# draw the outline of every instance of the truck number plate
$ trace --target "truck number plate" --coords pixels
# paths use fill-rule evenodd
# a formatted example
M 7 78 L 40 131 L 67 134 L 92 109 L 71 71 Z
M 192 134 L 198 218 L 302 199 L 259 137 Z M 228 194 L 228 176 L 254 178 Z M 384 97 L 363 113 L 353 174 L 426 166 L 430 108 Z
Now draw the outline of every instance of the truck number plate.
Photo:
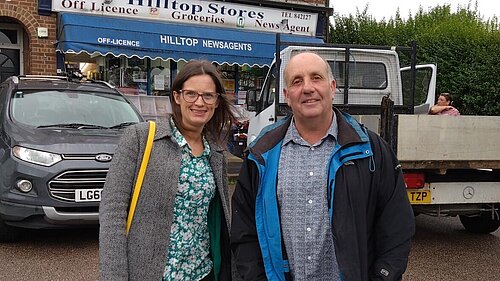
M 79 189 L 75 190 L 75 201 L 78 202 L 99 202 L 101 199 L 101 195 L 102 189 Z
M 428 190 L 407 190 L 407 194 L 410 202 L 412 204 L 426 204 L 431 203 L 431 192 Z

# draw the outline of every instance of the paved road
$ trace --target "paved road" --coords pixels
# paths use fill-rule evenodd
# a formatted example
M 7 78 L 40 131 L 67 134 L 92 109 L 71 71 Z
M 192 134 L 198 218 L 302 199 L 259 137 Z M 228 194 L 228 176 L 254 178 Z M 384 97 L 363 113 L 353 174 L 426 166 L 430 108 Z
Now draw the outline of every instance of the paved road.
M 94 229 L 74 230 L 63 230 L 29 231 L 22 236 L 20 242 L 7 244 L 0 244 L 0 280 L 38 281 L 45 280 L 77 281 L 82 280 L 98 280 L 98 231 L 95 227 Z
M 478 281 L 500 280 L 500 231 L 487 235 L 475 235 L 465 232 L 457 218 L 435 218 L 424 216 L 417 216 L 417 232 L 413 242 L 409 266 L 403 280 L 418 281 L 438 280 L 443 281 Z M 64 280 L 73 281 L 98 279 L 98 234 L 96 229 L 88 230 L 42 231 L 29 231 L 20 242 L 12 244 L 0 244 L 0 280 Z
M 465 231 L 462 226 L 458 218 L 437 218 L 420 215 L 416 217 L 417 229 L 413 242 L 408 271 L 405 275 L 404 280 L 419 281 L 437 280 L 444 281 L 479 281 L 477 280 L 486 281 L 500 280 L 500 229 L 492 234 L 482 235 L 472 234 Z

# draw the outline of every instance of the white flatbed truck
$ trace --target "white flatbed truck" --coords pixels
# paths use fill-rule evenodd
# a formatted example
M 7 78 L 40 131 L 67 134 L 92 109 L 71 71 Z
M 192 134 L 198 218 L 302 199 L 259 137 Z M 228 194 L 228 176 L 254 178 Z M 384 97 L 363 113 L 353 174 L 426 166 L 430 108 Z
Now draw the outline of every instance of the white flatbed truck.
M 287 114 L 289 110 L 285 102 L 283 93 L 284 83 L 283 74 L 286 63 L 294 53 L 308 50 L 319 54 L 330 64 L 337 82 L 337 90 L 334 102 L 335 106 L 350 113 L 366 126 L 386 139 L 393 148 L 402 166 L 407 187 L 408 196 L 415 213 L 436 216 L 459 216 L 464 227 L 471 232 L 480 233 L 491 233 L 500 227 L 499 209 L 500 203 L 500 116 L 449 116 L 427 115 L 428 110 L 435 102 L 436 65 L 415 66 L 415 56 L 410 54 L 412 67 L 400 68 L 399 48 L 415 54 L 416 46 L 402 48 L 396 47 L 314 45 L 309 43 L 307 46 L 289 46 L 280 52 L 269 72 L 260 93 L 249 94 L 247 98 L 247 110 L 255 112 L 255 116 L 250 118 L 248 142 L 254 140 L 262 128 Z

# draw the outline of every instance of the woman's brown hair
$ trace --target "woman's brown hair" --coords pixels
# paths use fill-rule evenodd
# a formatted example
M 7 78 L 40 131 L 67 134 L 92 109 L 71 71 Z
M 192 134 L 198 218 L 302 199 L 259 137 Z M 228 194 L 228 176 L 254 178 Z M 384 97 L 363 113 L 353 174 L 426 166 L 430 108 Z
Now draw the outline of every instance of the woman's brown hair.
M 445 101 L 449 102 L 449 105 L 452 105 L 453 104 L 453 100 L 451 94 L 449 93 L 442 93 L 438 96 L 442 96 L 447 100 Z
M 175 101 L 173 91 L 179 93 L 183 88 L 185 81 L 194 76 L 203 75 L 209 75 L 216 86 L 216 92 L 219 93 L 218 104 L 213 116 L 204 127 L 203 134 L 207 137 L 222 144 L 226 139 L 230 131 L 231 126 L 235 120 L 234 111 L 234 106 L 228 96 L 226 95 L 220 73 L 216 67 L 210 62 L 202 60 L 194 60 L 189 62 L 182 68 L 173 81 L 172 89 L 172 93 L 170 96 L 170 100 L 172 108 L 172 113 L 174 122 L 178 128 L 183 125 L 181 121 L 182 117 L 180 107 Z

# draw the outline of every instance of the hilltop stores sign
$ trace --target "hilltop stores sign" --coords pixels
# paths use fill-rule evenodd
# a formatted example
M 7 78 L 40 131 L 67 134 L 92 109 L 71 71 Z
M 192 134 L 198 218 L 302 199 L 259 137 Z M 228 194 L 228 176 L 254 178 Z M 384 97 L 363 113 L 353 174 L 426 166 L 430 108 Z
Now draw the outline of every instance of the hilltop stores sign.
M 92 1 L 78 0 L 52 0 L 52 11 L 61 12 L 81 13 L 104 16 L 122 17 L 155 21 L 164 21 L 176 23 L 198 24 L 205 26 L 211 26 L 280 33 L 311 36 L 315 36 L 318 19 L 318 15 L 314 13 L 269 8 L 216 1 L 184 0 L 103 0 Z

